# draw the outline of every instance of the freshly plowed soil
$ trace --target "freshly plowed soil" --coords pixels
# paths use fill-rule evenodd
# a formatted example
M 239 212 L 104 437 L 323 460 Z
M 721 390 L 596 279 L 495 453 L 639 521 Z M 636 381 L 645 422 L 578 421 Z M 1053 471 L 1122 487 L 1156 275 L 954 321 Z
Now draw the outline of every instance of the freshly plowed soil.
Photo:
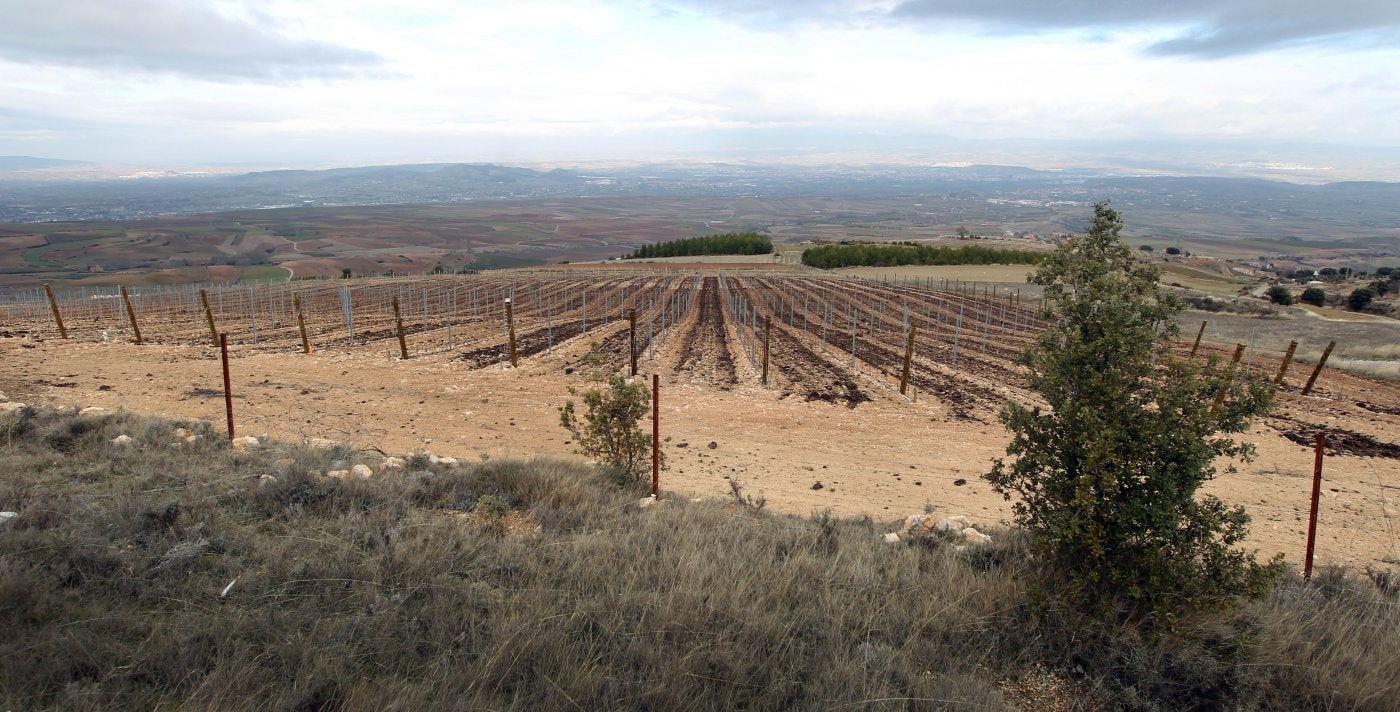
M 890 523 L 931 506 L 940 515 L 967 515 L 980 526 L 995 526 L 1010 518 L 1010 505 L 979 477 L 1004 452 L 1009 434 L 996 421 L 996 410 L 1006 398 L 1032 402 L 1013 356 L 1031 338 L 1024 314 L 967 306 L 959 332 L 957 298 L 929 294 L 908 317 L 917 330 L 910 399 L 898 395 L 904 303 L 891 297 L 859 308 L 855 366 L 850 365 L 850 324 L 843 315 L 802 308 L 804 294 L 826 288 L 817 281 L 785 285 L 784 302 L 770 298 L 759 278 L 686 278 L 663 283 L 637 308 L 639 377 L 661 376 L 661 427 L 671 468 L 662 474 L 663 489 L 675 496 L 726 497 L 733 479 L 751 494 L 764 493 L 771 508 L 802 514 L 825 509 Z M 499 324 L 458 328 L 458 348 L 450 349 L 441 334 L 409 334 L 410 360 L 400 360 L 394 336 L 302 354 L 293 338 L 232 346 L 231 365 L 238 433 L 282 438 L 323 437 L 398 454 L 420 449 L 461 458 L 579 457 L 558 422 L 557 407 L 610 366 L 625 368 L 629 337 L 625 318 L 605 324 L 590 312 L 588 335 L 573 328 L 580 295 L 561 292 L 552 350 L 538 320 L 522 324 L 517 334 L 518 369 L 500 363 L 504 342 Z M 1400 557 L 1400 388 L 1327 369 L 1311 397 L 1301 397 L 1295 372 L 1279 393 L 1279 410 L 1243 436 L 1257 446 L 1257 458 L 1209 484 L 1205 491 L 1246 507 L 1254 518 L 1248 545 L 1300 562 L 1304 549 L 1316 430 L 1329 431 L 1317 545 L 1320 562 L 1395 567 Z M 0 335 L 0 389 L 12 400 L 40 404 L 96 406 L 224 423 L 219 354 L 196 339 L 136 346 L 123 340 L 58 340 L 45 325 L 10 323 Z M 760 304 L 754 362 L 749 359 L 747 329 L 728 309 L 736 295 Z M 770 385 L 760 386 L 762 317 L 771 315 Z M 677 316 L 651 306 L 684 302 L 690 306 Z

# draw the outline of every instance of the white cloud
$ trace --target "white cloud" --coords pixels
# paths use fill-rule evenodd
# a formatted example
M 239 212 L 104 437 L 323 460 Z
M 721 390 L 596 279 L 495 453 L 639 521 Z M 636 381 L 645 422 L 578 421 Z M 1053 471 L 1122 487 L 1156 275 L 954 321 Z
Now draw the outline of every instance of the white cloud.
M 207 21 L 245 44 L 205 49 L 188 40 L 141 48 L 182 32 L 121 23 L 101 41 L 81 39 L 72 27 L 48 36 L 43 22 L 29 18 L 29 49 L 0 48 L 0 151 L 103 160 L 313 160 L 346 163 L 385 156 L 466 160 L 553 151 L 602 158 L 620 150 L 748 146 L 790 133 L 821 152 L 838 153 L 859 134 L 923 136 L 945 134 L 969 139 L 1264 140 L 1287 144 L 1335 142 L 1400 146 L 1400 88 L 1383 67 L 1400 65 L 1400 50 L 1294 48 L 1206 62 L 1150 51 L 1183 34 L 1180 27 L 1133 25 L 1157 17 L 1134 9 L 1114 31 L 1086 40 L 1084 27 L 1042 27 L 1034 36 L 970 34 L 963 25 L 883 21 L 896 2 L 822 2 L 805 22 L 735 24 L 749 3 L 681 7 L 642 0 L 449 1 L 287 0 L 263 3 L 185 4 L 176 29 Z M 175 6 L 139 0 L 132 15 L 148 19 Z M 118 60 L 92 61 L 92 43 Z M 1184 5 L 1190 12 L 1207 13 L 1204 1 Z M 88 3 L 59 2 L 55 7 L 88 8 Z M 1162 16 L 1179 19 L 1189 14 L 1178 8 Z M 244 67 L 239 57 L 266 56 Z

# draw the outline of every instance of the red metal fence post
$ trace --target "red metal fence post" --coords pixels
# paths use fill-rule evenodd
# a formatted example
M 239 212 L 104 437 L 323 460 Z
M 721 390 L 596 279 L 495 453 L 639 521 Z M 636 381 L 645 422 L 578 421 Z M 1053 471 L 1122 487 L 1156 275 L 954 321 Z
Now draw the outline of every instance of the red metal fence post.
M 1324 431 L 1319 431 L 1316 436 L 1315 455 L 1315 462 L 1306 548 L 1304 575 L 1305 581 L 1310 579 L 1313 563 L 1315 536 L 1322 471 L 1323 453 L 1326 435 Z
M 231 442 L 234 438 L 234 422 L 227 340 L 227 334 L 222 332 L 219 336 L 226 408 L 228 435 Z
M 652 498 L 659 498 L 659 374 L 654 373 L 652 387 L 652 423 L 653 427 L 652 456 Z

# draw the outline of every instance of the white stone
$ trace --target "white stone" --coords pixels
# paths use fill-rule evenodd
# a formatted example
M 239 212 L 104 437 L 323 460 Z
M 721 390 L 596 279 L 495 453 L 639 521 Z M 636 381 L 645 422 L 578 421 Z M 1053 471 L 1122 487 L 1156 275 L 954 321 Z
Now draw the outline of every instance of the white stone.
M 18 516 L 18 512 L 9 511 L 0 512 L 0 524 L 4 524 L 9 522 L 14 517 Z
M 5 402 L 0 404 L 0 415 L 20 412 L 26 408 L 28 404 L 17 402 Z
M 898 543 L 902 540 L 897 532 L 892 532 L 884 535 L 884 541 L 891 544 Z
M 906 518 L 905 529 L 909 531 L 922 527 L 924 522 L 924 517 L 921 515 L 910 515 Z
M 105 408 L 93 406 L 89 406 L 81 409 L 78 413 L 79 417 L 92 418 L 104 417 L 110 415 L 110 411 Z
M 978 531 L 975 528 L 969 527 L 960 532 L 963 539 L 970 544 L 984 544 L 991 542 L 991 537 Z
M 372 469 L 366 465 L 362 464 L 356 464 L 351 469 L 351 473 L 356 477 L 362 479 L 367 479 L 373 475 Z
M 331 439 L 316 437 L 310 437 L 305 439 L 305 444 L 310 447 L 318 449 L 332 449 L 337 446 L 337 442 Z
M 184 439 L 188 442 L 193 435 L 193 432 L 185 428 L 181 427 L 176 429 L 173 436 Z
M 261 442 L 256 437 L 250 436 L 241 436 L 233 439 L 231 444 L 234 450 L 253 449 L 261 447 Z
M 406 464 L 404 459 L 392 456 L 386 456 L 380 465 L 382 469 L 386 470 L 397 469 L 402 469 Z
M 135 442 L 133 438 L 125 434 L 121 434 L 111 440 L 112 444 L 120 446 L 128 446 Z
M 456 458 L 444 456 L 440 456 L 429 454 L 429 460 L 431 464 L 438 464 L 450 466 L 454 466 L 458 464 L 458 460 Z
M 959 533 L 968 526 L 968 521 L 966 517 L 962 515 L 945 518 L 939 522 L 935 528 L 939 531 L 943 531 L 955 533 Z
M 638 501 L 638 507 L 644 509 L 653 506 L 661 504 L 661 501 L 653 496 L 647 496 Z
M 7 401 L 8 397 L 6 395 L 3 391 L 0 391 L 0 401 Z
M 261 474 L 258 478 L 258 483 L 259 487 L 267 486 L 275 484 L 278 480 L 275 476 L 268 474 Z
M 349 478 L 351 474 L 349 470 L 331 470 L 326 472 L 326 476 L 332 478 L 344 480 Z

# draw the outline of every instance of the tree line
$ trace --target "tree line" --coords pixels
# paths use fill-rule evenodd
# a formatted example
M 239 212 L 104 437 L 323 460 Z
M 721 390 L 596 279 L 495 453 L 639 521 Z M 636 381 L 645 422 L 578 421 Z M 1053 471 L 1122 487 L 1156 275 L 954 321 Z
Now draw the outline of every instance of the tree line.
M 880 244 L 823 244 L 806 250 L 802 256 L 802 264 L 823 269 L 852 266 L 949 265 L 974 264 L 1038 264 L 1044 259 L 1044 253 L 1032 251 L 978 246 L 940 247 L 902 243 Z
M 745 232 L 695 237 L 645 245 L 625 257 L 629 259 L 708 255 L 746 255 L 767 254 L 773 251 L 773 245 L 769 237 L 755 232 Z

